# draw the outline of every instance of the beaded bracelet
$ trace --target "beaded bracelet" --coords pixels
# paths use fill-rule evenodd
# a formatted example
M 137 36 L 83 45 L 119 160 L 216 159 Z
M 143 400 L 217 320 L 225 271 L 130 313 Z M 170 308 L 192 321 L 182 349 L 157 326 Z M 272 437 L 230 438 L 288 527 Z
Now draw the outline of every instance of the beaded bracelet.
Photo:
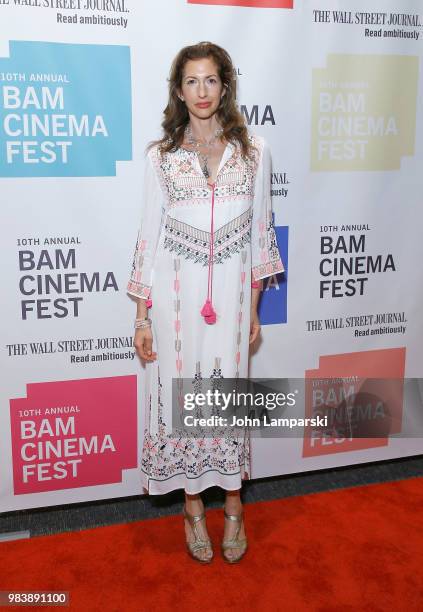
M 135 319 L 134 327 L 137 328 L 144 328 L 151 327 L 152 322 L 150 318 L 146 317 L 145 318 Z

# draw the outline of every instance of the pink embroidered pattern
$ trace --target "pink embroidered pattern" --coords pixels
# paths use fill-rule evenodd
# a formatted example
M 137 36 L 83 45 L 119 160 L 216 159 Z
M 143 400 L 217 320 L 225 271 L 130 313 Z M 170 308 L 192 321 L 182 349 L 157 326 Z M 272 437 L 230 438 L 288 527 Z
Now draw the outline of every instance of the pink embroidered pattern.
M 174 270 L 175 274 L 174 279 L 174 286 L 173 286 L 175 295 L 174 302 L 175 320 L 174 318 L 175 341 L 175 347 L 176 357 L 175 362 L 178 379 L 178 385 L 179 395 L 178 397 L 181 410 L 182 408 L 181 401 L 183 404 L 182 389 L 182 370 L 183 364 L 181 356 L 181 350 L 182 346 L 180 336 L 181 327 L 180 312 L 180 297 L 179 299 L 180 283 L 178 273 L 180 269 L 180 259 L 178 258 L 173 259 L 174 265 Z
M 241 328 L 243 312 L 243 306 L 245 291 L 246 278 L 246 274 L 245 265 L 247 257 L 247 253 L 244 249 L 241 254 L 242 265 L 241 276 L 241 282 L 239 298 L 238 325 L 237 338 L 237 350 L 235 356 L 235 360 L 237 369 L 236 371 L 235 378 L 239 378 L 240 351 L 241 339 L 242 335 Z
M 150 295 L 151 291 L 151 286 L 145 285 L 141 283 L 132 282 L 130 281 L 127 286 L 127 290 L 129 293 L 134 294 L 139 297 L 148 299 Z
M 171 437 L 165 434 L 166 426 L 163 419 L 160 372 L 158 370 L 158 398 L 150 398 L 150 403 L 157 399 L 159 407 L 159 429 L 157 434 L 152 434 L 145 427 L 141 461 L 141 470 L 149 480 L 160 481 L 166 481 L 174 477 L 183 475 L 189 480 L 199 478 L 209 471 L 215 471 L 221 474 L 228 475 L 240 474 L 243 468 L 242 479 L 249 479 L 251 461 L 250 438 L 247 427 L 240 436 L 234 428 L 216 428 L 216 435 L 208 436 L 201 434 L 201 428 L 198 429 L 198 435 L 188 435 L 182 430 L 175 430 Z M 220 364 L 221 358 L 216 357 L 213 372 L 209 378 L 216 379 L 217 386 L 222 378 Z M 201 363 L 196 362 L 196 373 L 193 378 L 194 385 L 201 385 Z
M 260 256 L 261 264 L 252 267 L 252 273 L 253 281 L 257 281 L 266 275 L 279 273 L 284 271 L 284 267 L 280 257 L 279 250 L 277 244 L 276 235 L 272 218 L 270 210 L 267 222 L 267 227 L 264 222 L 259 222 L 259 238 Z
M 141 240 L 141 230 L 139 230 L 138 234 L 132 262 L 132 267 L 129 280 L 127 286 L 127 291 L 140 297 L 149 299 L 151 290 L 151 286 L 141 282 L 142 274 L 142 268 L 144 261 L 144 253 L 147 242 L 146 240 Z
M 169 208 L 182 205 L 207 203 L 209 196 L 209 190 L 207 186 L 207 180 L 197 167 L 196 162 L 196 152 L 187 150 L 182 147 L 171 153 L 160 154 L 158 145 L 151 150 L 152 161 L 156 168 L 163 190 L 166 194 Z M 251 134 L 249 138 L 253 148 L 253 159 L 243 158 L 240 146 L 232 145 L 232 155 L 224 164 L 217 178 L 215 193 L 217 201 L 233 198 L 240 199 L 252 199 L 254 194 L 254 183 L 258 160 L 259 148 L 255 137 Z

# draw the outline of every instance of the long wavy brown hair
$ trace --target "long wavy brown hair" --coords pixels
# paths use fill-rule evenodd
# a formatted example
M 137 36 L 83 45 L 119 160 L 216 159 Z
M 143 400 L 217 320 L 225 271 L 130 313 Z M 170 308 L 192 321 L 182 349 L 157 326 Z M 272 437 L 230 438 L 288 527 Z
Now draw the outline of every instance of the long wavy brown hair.
M 244 118 L 236 105 L 236 93 L 237 85 L 234 67 L 230 55 L 221 47 L 208 41 L 204 41 L 193 45 L 187 46 L 181 49 L 172 63 L 169 79 L 169 97 L 167 105 L 164 111 L 164 117 L 162 125 L 164 135 L 161 139 L 150 143 L 148 148 L 158 144 L 162 153 L 177 150 L 183 142 L 185 129 L 189 122 L 189 113 L 185 104 L 178 96 L 182 86 L 183 71 L 187 61 L 208 58 L 214 60 L 221 80 L 226 91 L 216 112 L 218 121 L 223 129 L 222 137 L 228 142 L 240 145 L 243 157 L 251 157 L 253 153 L 252 148 Z

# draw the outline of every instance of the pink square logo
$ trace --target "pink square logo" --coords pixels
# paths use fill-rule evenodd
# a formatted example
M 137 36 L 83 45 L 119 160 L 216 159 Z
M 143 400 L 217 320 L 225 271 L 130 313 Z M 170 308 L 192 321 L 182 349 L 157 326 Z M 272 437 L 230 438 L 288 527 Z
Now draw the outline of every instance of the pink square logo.
M 311 426 L 305 427 L 303 444 L 303 457 L 310 457 L 387 446 L 389 441 L 389 434 L 401 433 L 403 413 L 403 384 L 405 368 L 406 347 L 321 356 L 319 360 L 319 368 L 305 371 L 305 418 L 327 417 L 328 424 L 315 427 Z
M 133 375 L 27 384 L 27 397 L 10 400 L 11 431 L 14 489 L 16 495 L 123 482 L 121 471 L 137 467 L 137 377 Z
M 277 8 L 292 9 L 293 7 L 294 0 L 188 0 L 188 3 L 193 4 L 213 5 L 232 6 L 248 7 L 261 8 Z

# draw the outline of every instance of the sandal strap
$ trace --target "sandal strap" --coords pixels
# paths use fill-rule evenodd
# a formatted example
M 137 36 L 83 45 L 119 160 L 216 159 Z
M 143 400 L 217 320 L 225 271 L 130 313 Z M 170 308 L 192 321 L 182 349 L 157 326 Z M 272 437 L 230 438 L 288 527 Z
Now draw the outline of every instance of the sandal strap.
M 183 509 L 183 512 L 184 516 L 189 522 L 192 526 L 205 518 L 205 513 L 204 510 L 201 514 L 197 515 L 195 515 L 189 514 L 184 505 Z
M 205 518 L 205 514 L 204 510 L 200 515 L 191 515 L 186 509 L 184 504 L 183 511 L 183 515 L 188 521 L 192 529 L 195 538 L 194 542 L 186 542 L 191 551 L 195 552 L 201 549 L 210 548 L 212 543 L 210 539 L 202 539 L 199 534 L 197 530 L 197 525 L 201 520 Z
M 244 539 L 226 540 L 225 539 L 222 543 L 222 548 L 226 550 L 226 549 L 233 548 L 244 548 L 247 544 L 247 540 L 245 537 Z
M 234 514 L 232 515 L 227 513 L 225 508 L 224 510 L 224 515 L 226 519 L 233 521 L 238 523 L 234 536 L 229 540 L 222 540 L 222 548 L 225 550 L 229 548 L 244 548 L 247 544 L 247 538 L 239 538 L 239 535 L 242 524 L 244 513 L 243 508 L 238 516 Z
M 224 510 L 224 514 L 225 518 L 226 518 L 233 521 L 241 523 L 243 518 L 243 511 L 238 515 L 232 515 L 227 513 L 226 510 Z
M 198 550 L 210 548 L 211 542 L 210 540 L 197 540 L 193 542 L 187 542 L 188 545 L 191 551 L 194 552 L 198 551 Z

